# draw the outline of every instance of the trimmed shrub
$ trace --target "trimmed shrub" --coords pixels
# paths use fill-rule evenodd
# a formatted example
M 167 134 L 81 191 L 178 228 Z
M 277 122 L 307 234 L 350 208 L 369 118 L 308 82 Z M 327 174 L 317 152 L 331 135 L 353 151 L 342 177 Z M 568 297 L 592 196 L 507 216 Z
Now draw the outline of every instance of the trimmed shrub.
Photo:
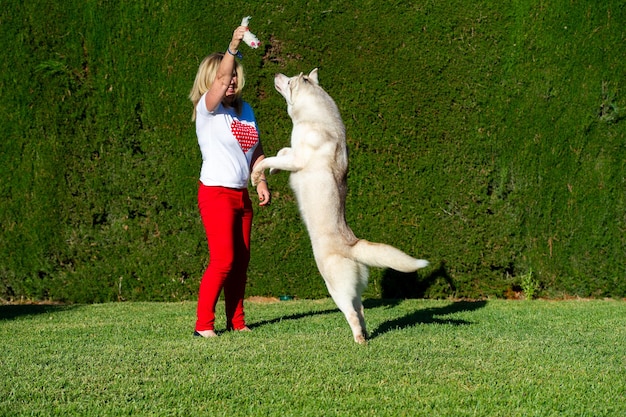
M 143 1 L 126 4 L 70 1 L 57 4 L 39 1 L 7 5 L 0 13 L 0 36 L 3 46 L 0 76 L 2 142 L 0 157 L 0 297 L 89 302 L 124 300 L 174 300 L 194 298 L 209 255 L 195 201 L 200 160 L 187 96 L 200 60 L 211 51 L 223 50 L 242 15 L 252 15 L 251 27 L 264 43 L 258 50 L 243 49 L 247 75 L 246 98 L 256 111 L 266 152 L 271 155 L 288 144 L 291 126 L 283 100 L 272 88 L 276 71 L 290 75 L 320 67 L 320 83 L 336 100 L 347 128 L 350 162 L 347 217 L 357 236 L 390 244 L 433 263 L 433 267 L 409 276 L 372 269 L 368 297 L 503 297 L 520 287 L 531 270 L 540 296 L 626 297 L 625 117 L 624 72 L 626 7 L 620 2 L 562 1 L 501 3 L 489 0 L 466 5 L 463 1 L 383 4 L 367 0 L 294 6 L 266 3 L 245 6 L 225 2 Z M 309 241 L 284 173 L 269 178 L 275 200 L 270 208 L 256 210 L 248 294 L 320 297 L 328 295 L 313 261 Z

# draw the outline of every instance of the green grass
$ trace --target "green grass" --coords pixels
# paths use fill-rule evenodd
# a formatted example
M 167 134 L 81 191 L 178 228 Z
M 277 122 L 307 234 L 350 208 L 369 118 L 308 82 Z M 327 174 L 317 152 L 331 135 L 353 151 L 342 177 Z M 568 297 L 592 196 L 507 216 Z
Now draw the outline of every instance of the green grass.
M 192 338 L 195 303 L 119 303 L 67 306 L 0 306 L 0 371 L 0 415 L 181 415 L 251 416 L 256 415 L 329 416 L 337 415 L 406 416 L 426 415 L 431 416 L 614 416 L 626 414 L 626 303 L 617 301 L 492 301 L 462 302 L 411 300 L 399 301 L 368 300 L 366 315 L 372 338 L 366 347 L 353 344 L 349 328 L 330 300 L 266 303 L 247 302 L 247 317 L 253 333 L 225 333 L 213 340 Z

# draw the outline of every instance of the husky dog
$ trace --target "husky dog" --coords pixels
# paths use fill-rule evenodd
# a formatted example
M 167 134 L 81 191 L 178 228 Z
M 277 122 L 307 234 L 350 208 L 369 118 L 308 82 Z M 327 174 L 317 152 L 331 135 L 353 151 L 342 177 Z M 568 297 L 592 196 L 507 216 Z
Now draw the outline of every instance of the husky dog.
M 348 160 L 345 137 L 345 128 L 334 100 L 318 84 L 318 70 L 314 69 L 307 75 L 301 74 L 291 78 L 279 73 L 275 78 L 275 88 L 286 99 L 288 113 L 293 123 L 291 146 L 281 149 L 276 156 L 263 159 L 255 168 L 251 175 L 253 184 L 258 183 L 264 170 L 269 168 L 271 174 L 282 170 L 290 172 L 290 184 L 296 196 L 302 218 L 309 232 L 316 263 L 332 298 L 347 320 L 357 343 L 365 344 L 367 336 L 361 296 L 367 284 L 368 266 L 391 268 L 403 272 L 412 272 L 429 265 L 426 260 L 416 259 L 389 245 L 370 242 L 357 238 L 347 223 L 345 217 L 345 204 L 347 185 Z

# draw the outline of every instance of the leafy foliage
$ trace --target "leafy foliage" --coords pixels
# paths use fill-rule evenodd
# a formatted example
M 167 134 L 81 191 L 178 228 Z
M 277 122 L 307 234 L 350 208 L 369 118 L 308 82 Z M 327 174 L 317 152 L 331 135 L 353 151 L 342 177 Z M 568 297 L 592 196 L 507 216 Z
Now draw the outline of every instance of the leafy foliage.
M 170 300 L 194 298 L 208 255 L 195 200 L 199 158 L 187 95 L 200 60 L 211 51 L 222 50 L 243 15 L 253 15 L 251 26 L 264 44 L 259 50 L 245 50 L 246 98 L 256 110 L 266 151 L 270 155 L 288 143 L 290 125 L 282 98 L 272 90 L 275 72 L 291 74 L 319 67 L 321 83 L 335 99 L 346 123 L 351 162 L 347 218 L 359 237 L 390 243 L 414 255 L 431 260 L 433 268 L 410 278 L 426 297 L 470 297 L 503 296 L 531 269 L 544 295 L 626 296 L 626 240 L 624 83 L 626 43 L 621 25 L 626 19 L 626 8 L 620 1 L 594 2 L 588 0 L 503 3 L 489 0 L 468 4 L 458 0 L 447 2 L 309 2 L 301 7 L 264 3 L 242 6 L 231 2 L 141 1 L 125 4 L 72 0 L 58 4 L 40 1 L 6 5 L 0 12 L 0 35 L 3 46 L 0 76 L 2 145 L 0 156 L 0 293 L 2 298 L 52 299 L 79 302 L 122 300 Z M 248 291 L 250 295 L 291 294 L 312 299 L 327 294 L 313 261 L 308 237 L 300 221 L 285 173 L 271 178 L 275 201 L 269 210 L 257 210 Z M 373 270 L 368 296 L 380 296 L 394 286 L 388 272 Z

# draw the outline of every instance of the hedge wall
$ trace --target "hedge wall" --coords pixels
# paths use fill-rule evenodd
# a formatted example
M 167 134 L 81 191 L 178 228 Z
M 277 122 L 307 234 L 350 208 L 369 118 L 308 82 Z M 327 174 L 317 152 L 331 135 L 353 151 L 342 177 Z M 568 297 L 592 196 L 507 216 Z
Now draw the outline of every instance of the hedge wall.
M 194 298 L 209 255 L 195 202 L 200 161 L 187 95 L 200 60 L 210 52 L 224 49 L 241 17 L 252 14 L 251 28 L 265 44 L 258 50 L 244 50 L 247 73 L 246 98 L 256 110 L 266 151 L 270 155 L 288 143 L 290 124 L 282 98 L 273 89 L 274 72 L 291 74 L 320 67 L 320 82 L 335 99 L 346 123 L 351 158 L 347 218 L 358 236 L 391 244 L 434 263 L 419 275 L 400 276 L 390 271 L 372 270 L 369 297 L 505 297 L 521 290 L 521 276 L 531 276 L 544 296 L 626 297 L 626 102 L 624 95 L 626 43 L 626 5 L 623 1 L 559 0 L 502 2 L 496 1 L 352 1 L 277 3 L 162 1 L 109 2 L 96 0 L 56 2 L 34 0 L 26 3 L 4 2 L 0 12 L 1 151 L 0 158 L 0 298 L 94 302 L 121 300 L 177 300 Z M 285 174 L 270 178 L 275 200 L 271 208 L 256 210 L 248 295 L 290 294 L 310 298 L 326 296 Z

